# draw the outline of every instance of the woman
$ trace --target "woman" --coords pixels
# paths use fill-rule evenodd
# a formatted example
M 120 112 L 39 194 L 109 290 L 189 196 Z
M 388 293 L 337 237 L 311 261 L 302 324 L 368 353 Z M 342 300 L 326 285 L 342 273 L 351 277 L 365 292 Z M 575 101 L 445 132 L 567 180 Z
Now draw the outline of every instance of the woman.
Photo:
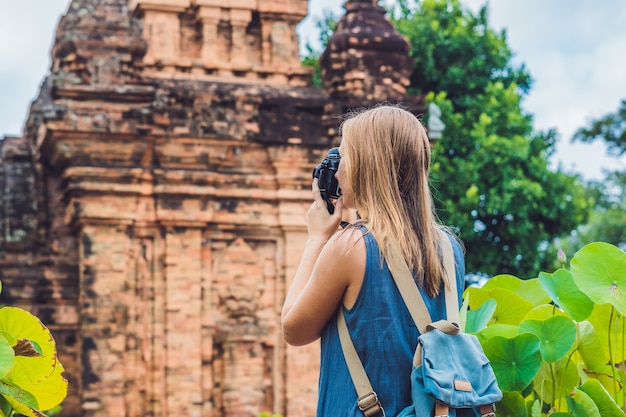
M 352 340 L 372 384 L 388 416 L 394 416 L 410 404 L 410 379 L 412 359 L 419 334 L 384 261 L 385 253 L 392 241 L 396 240 L 404 257 L 411 268 L 433 321 L 445 318 L 443 268 L 438 249 L 438 240 L 443 227 L 437 223 L 428 182 L 430 159 L 430 146 L 424 127 L 412 113 L 395 106 L 383 105 L 359 113 L 344 121 L 341 127 L 342 140 L 339 150 L 341 159 L 336 176 L 343 195 L 337 200 L 333 215 L 329 213 L 315 180 L 312 185 L 314 201 L 307 214 L 308 237 L 302 258 L 282 309 L 282 323 L 285 340 L 292 345 L 304 345 L 321 338 L 321 362 L 317 417 L 363 416 L 356 404 L 357 396 L 341 350 L 335 317 L 339 308 L 343 309 Z M 455 254 L 458 293 L 462 295 L 464 270 L 463 252 L 459 243 L 449 235 Z M 360 220 L 337 232 L 345 209 L 357 209 Z

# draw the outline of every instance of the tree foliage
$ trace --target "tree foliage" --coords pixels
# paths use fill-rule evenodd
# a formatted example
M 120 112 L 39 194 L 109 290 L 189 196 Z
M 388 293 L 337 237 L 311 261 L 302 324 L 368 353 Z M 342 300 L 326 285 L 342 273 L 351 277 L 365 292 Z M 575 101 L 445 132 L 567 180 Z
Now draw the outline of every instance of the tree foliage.
M 587 199 L 590 203 L 592 208 L 588 221 L 566 236 L 555 240 L 550 250 L 553 254 L 546 259 L 554 259 L 554 254 L 560 247 L 569 259 L 574 255 L 577 248 L 590 243 L 599 241 L 606 242 L 626 251 L 626 212 L 624 208 L 626 204 L 626 171 L 617 171 L 613 172 L 605 172 L 606 177 L 601 181 L 588 181 L 587 186 Z M 580 141 L 590 143 L 602 139 L 608 146 L 608 153 L 616 158 L 623 157 L 626 152 L 626 100 L 622 100 L 621 106 L 616 112 L 591 122 L 589 127 L 578 129 L 571 141 Z
M 608 149 L 610 153 L 616 156 L 623 156 L 626 152 L 626 100 L 622 100 L 620 108 L 615 113 L 609 114 L 599 119 L 592 122 L 590 127 L 579 129 L 575 134 L 573 140 L 589 143 L 598 139 L 602 139 L 608 145 Z
M 568 233 L 586 220 L 588 205 L 580 179 L 549 170 L 548 161 L 553 152 L 557 136 L 556 131 L 538 132 L 533 131 L 532 117 L 521 110 L 521 101 L 531 86 L 531 77 L 523 65 L 514 66 L 506 38 L 506 32 L 497 33 L 489 27 L 488 12 L 485 6 L 476 15 L 461 5 L 459 0 L 426 0 L 414 2 L 399 0 L 385 3 L 395 27 L 412 43 L 411 55 L 415 61 L 409 92 L 426 96 L 427 101 L 438 104 L 443 112 L 442 119 L 446 126 L 443 136 L 434 146 L 432 177 L 439 217 L 443 222 L 456 228 L 467 249 L 466 268 L 468 273 L 491 275 L 506 273 L 529 277 L 538 270 L 549 241 Z
M 548 161 L 553 152 L 557 135 L 555 131 L 534 132 L 531 116 L 521 110 L 521 100 L 531 87 L 531 77 L 522 65 L 515 67 L 506 40 L 506 32 L 497 33 L 490 29 L 486 6 L 475 15 L 456 0 L 425 0 L 412 7 L 402 0 L 392 17 L 397 29 L 410 40 L 416 65 L 411 81 L 411 90 L 416 93 L 427 93 L 427 99 L 441 106 L 446 127 L 442 138 L 434 147 L 433 181 L 442 222 L 456 226 L 467 248 L 467 271 L 489 275 L 508 273 L 529 277 L 539 268 L 545 243 L 570 231 L 585 221 L 588 205 L 581 182 L 577 178 L 549 170 Z

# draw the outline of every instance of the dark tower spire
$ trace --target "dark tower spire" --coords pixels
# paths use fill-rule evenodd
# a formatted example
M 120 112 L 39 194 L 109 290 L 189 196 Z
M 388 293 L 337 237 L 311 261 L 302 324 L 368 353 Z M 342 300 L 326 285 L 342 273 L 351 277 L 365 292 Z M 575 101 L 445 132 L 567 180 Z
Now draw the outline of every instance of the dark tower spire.
M 385 9 L 379 6 L 377 0 L 347 0 L 344 6 L 346 12 L 338 24 L 321 59 L 323 86 L 333 97 L 353 96 L 375 101 L 389 100 L 403 96 L 409 84 L 413 63 L 409 55 L 410 45 L 407 39 L 400 35 L 385 16 Z

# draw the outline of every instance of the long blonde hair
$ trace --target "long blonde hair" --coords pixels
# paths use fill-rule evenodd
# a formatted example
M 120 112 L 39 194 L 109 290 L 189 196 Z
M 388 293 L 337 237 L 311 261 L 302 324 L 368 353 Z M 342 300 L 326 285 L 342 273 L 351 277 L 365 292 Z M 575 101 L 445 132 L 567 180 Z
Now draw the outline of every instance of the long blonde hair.
M 422 123 L 411 113 L 397 106 L 381 105 L 376 107 L 353 114 L 342 123 L 342 163 L 346 164 L 348 180 L 355 196 L 356 209 L 369 232 L 375 236 L 385 257 L 391 241 L 396 241 L 408 265 L 416 271 L 417 283 L 432 297 L 438 294 L 441 284 L 443 269 L 438 250 L 438 241 L 441 229 L 434 212 L 434 206 L 428 180 L 431 154 L 429 141 Z

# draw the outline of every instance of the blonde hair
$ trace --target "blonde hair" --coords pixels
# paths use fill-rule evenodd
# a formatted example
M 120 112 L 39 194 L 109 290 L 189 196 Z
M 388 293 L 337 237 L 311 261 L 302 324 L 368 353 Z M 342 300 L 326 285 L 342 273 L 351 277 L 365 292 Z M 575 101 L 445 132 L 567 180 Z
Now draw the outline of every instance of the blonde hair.
M 342 163 L 346 164 L 348 181 L 354 193 L 356 208 L 369 232 L 375 236 L 385 257 L 390 243 L 396 241 L 409 267 L 416 271 L 417 283 L 432 297 L 438 294 L 441 285 L 443 269 L 438 250 L 438 241 L 441 229 L 434 212 L 434 206 L 428 180 L 431 154 L 429 141 L 422 123 L 411 113 L 397 106 L 381 105 L 352 115 L 341 124 L 342 144 Z

